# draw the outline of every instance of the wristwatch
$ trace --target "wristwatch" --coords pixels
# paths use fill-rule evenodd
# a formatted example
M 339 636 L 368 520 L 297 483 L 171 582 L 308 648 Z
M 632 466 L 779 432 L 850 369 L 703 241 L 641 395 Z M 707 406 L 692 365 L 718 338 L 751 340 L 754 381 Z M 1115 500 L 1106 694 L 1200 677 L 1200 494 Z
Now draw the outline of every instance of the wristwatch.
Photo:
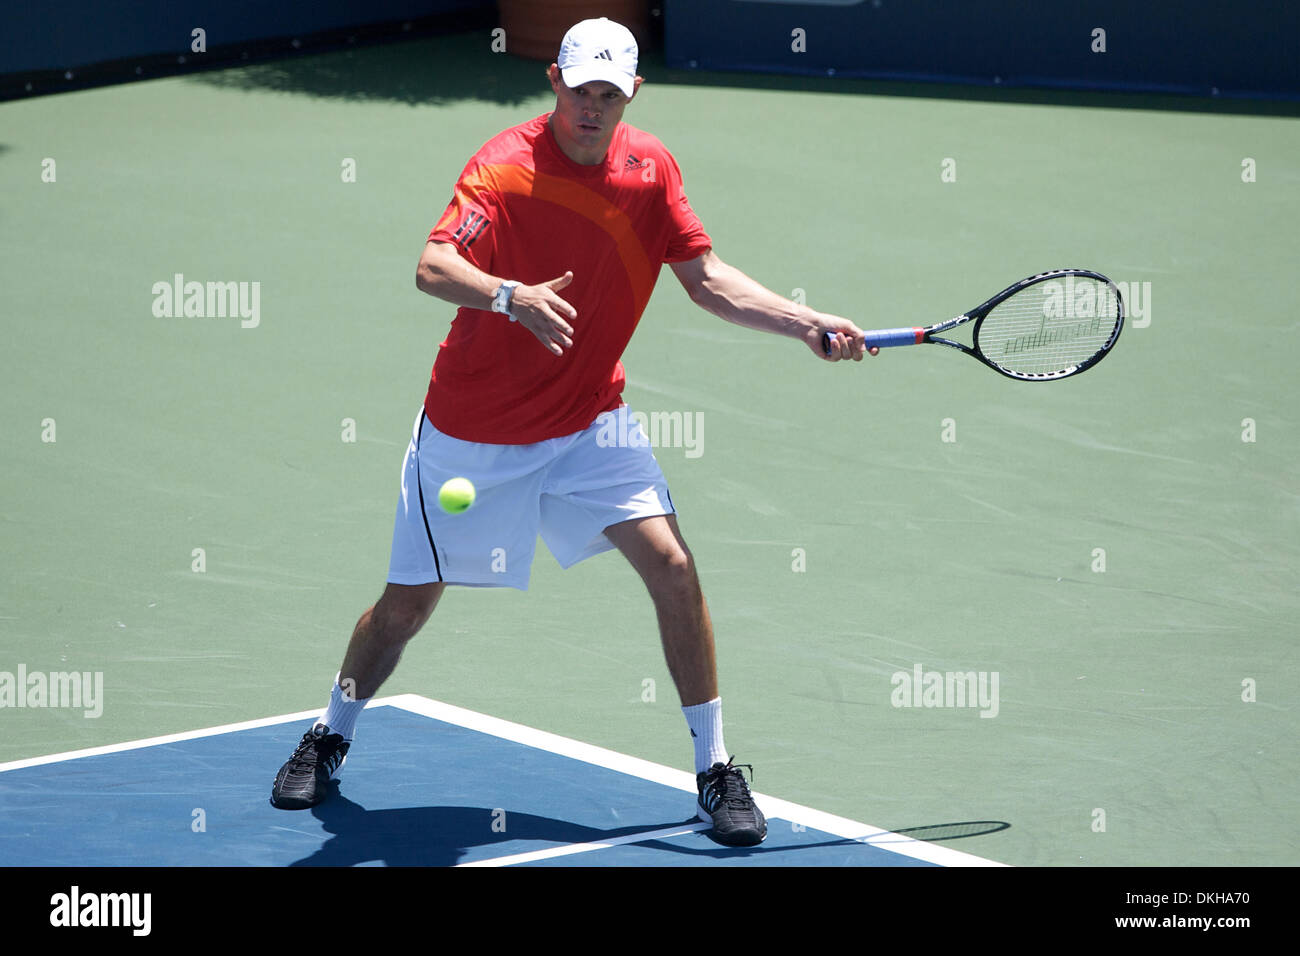
M 510 310 L 514 289 L 521 283 L 511 280 L 504 280 L 495 293 L 492 303 L 492 311 L 507 315 L 512 322 L 516 321 Z

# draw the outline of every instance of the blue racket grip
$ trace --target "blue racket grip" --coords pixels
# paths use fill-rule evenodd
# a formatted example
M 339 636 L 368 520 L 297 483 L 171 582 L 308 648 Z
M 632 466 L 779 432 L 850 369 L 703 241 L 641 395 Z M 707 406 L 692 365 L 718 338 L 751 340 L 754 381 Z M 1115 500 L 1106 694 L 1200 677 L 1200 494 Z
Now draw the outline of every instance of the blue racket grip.
M 923 329 L 911 327 L 866 332 L 864 337 L 865 347 L 869 349 L 874 347 L 883 348 L 913 345 L 918 344 L 923 341 Z M 829 355 L 831 351 L 832 333 L 828 331 L 823 333 L 822 343 L 824 352 Z

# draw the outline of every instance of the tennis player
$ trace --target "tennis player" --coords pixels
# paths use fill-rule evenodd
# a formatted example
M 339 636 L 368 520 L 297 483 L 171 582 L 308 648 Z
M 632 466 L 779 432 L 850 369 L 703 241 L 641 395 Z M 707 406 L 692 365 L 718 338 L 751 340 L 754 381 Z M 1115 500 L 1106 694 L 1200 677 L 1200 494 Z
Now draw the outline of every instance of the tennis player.
M 679 166 L 660 140 L 620 121 L 640 87 L 637 44 L 628 29 L 604 18 L 580 22 L 567 33 L 547 75 L 556 97 L 555 110 L 498 134 L 471 157 L 418 262 L 418 289 L 460 307 L 436 359 L 405 459 L 386 589 L 356 626 L 326 708 L 276 777 L 271 803 L 285 809 L 309 808 L 324 799 L 351 745 L 358 714 L 393 671 L 406 643 L 422 628 L 448 585 L 526 588 L 538 534 L 564 568 L 616 547 L 640 574 L 655 606 L 663 649 L 693 741 L 699 815 L 724 845 L 754 845 L 765 839 L 766 822 L 724 743 L 712 627 L 691 554 L 679 529 L 667 484 L 643 431 L 620 397 L 626 379 L 620 359 L 645 309 L 663 263 L 668 263 L 694 303 L 729 322 L 798 339 L 820 360 L 863 359 L 863 333 L 852 322 L 787 301 L 722 261 L 685 195 Z M 436 505 L 439 487 L 452 476 L 469 478 L 478 495 L 469 511 L 450 516 Z M 830 355 L 823 352 L 822 330 L 835 332 Z

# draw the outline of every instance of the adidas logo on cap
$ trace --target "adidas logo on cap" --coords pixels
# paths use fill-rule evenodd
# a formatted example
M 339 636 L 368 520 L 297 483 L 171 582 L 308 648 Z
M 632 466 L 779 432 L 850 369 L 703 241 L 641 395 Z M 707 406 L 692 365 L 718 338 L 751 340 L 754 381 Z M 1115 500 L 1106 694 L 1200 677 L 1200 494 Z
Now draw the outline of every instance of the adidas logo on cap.
M 607 18 L 584 20 L 576 24 L 565 34 L 557 59 L 564 83 L 571 88 L 593 81 L 613 82 L 629 98 L 634 93 L 639 51 L 635 37 L 626 27 Z

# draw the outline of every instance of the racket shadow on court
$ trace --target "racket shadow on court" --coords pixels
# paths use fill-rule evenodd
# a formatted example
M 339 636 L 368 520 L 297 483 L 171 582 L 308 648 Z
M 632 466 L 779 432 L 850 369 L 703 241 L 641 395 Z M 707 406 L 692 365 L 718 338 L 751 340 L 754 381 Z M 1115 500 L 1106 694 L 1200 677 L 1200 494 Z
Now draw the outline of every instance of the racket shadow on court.
M 739 851 L 719 846 L 709 848 L 684 850 L 658 841 L 647 841 L 640 846 L 653 846 L 701 856 L 720 857 L 751 856 L 763 858 L 757 862 L 769 865 L 801 866 L 800 855 L 814 849 L 842 848 L 846 850 L 863 846 L 885 849 L 900 848 L 912 841 L 938 843 L 996 833 L 1010 828 L 1011 824 L 1004 821 L 972 821 L 909 827 L 858 838 L 843 837 L 811 843 L 781 844 L 777 836 L 778 828 L 793 828 L 791 821 L 769 818 L 769 836 L 763 845 Z M 840 861 L 841 865 L 864 865 L 864 858 L 847 855 Z M 836 865 L 823 862 L 819 865 Z
M 875 836 L 863 838 L 857 841 L 871 845 L 886 845 L 892 842 L 900 842 L 900 838 L 906 837 L 926 842 L 944 842 L 992 834 L 1009 829 L 1012 824 L 1004 821 L 968 821 L 901 828 Z
M 657 840 L 647 840 L 637 845 L 669 850 L 694 856 L 721 858 L 750 857 L 762 858 L 760 862 L 772 865 L 800 865 L 800 854 L 812 849 L 840 847 L 846 849 L 858 846 L 888 848 L 905 844 L 913 840 L 935 843 L 991 834 L 1010 828 L 1011 824 L 1003 821 L 974 821 L 910 827 L 859 838 L 842 837 L 818 842 L 789 844 L 781 842 L 778 835 L 781 829 L 793 830 L 795 824 L 784 819 L 769 818 L 768 839 L 758 846 L 749 848 L 735 848 L 714 844 L 710 846 L 685 848 Z M 851 864 L 855 861 L 846 858 L 845 863 Z

